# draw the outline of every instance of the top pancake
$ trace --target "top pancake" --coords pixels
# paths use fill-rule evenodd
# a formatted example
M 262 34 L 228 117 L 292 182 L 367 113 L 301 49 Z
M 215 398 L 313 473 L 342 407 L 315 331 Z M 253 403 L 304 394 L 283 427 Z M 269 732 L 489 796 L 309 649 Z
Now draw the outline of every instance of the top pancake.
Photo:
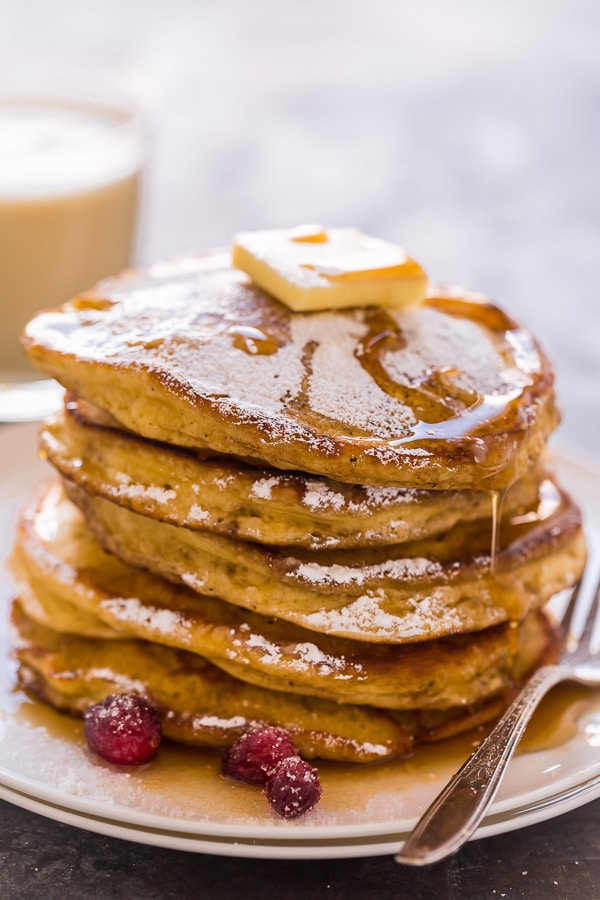
M 431 291 L 423 303 L 400 311 L 369 308 L 297 314 L 250 284 L 246 276 L 230 267 L 228 254 L 216 253 L 207 256 L 164 263 L 108 281 L 56 310 L 39 314 L 26 329 L 24 345 L 33 364 L 82 398 L 105 410 L 126 428 L 144 436 L 187 447 L 206 448 L 286 470 L 297 469 L 349 483 L 385 484 L 436 489 L 503 488 L 528 469 L 558 422 L 551 365 L 531 335 L 492 304 L 457 291 Z

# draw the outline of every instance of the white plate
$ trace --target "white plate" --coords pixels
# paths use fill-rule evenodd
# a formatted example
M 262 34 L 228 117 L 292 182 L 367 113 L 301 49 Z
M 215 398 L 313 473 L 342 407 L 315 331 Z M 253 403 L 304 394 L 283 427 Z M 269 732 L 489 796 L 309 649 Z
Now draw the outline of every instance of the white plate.
M 218 754 L 165 745 L 156 760 L 142 769 L 122 770 L 97 762 L 87 753 L 79 722 L 28 700 L 15 686 L 15 674 L 7 639 L 6 615 L 11 594 L 10 581 L 3 568 L 0 574 L 3 644 L 0 648 L 0 797 L 42 815 L 96 832 L 158 846 L 222 855 L 270 858 L 336 858 L 394 853 L 422 812 L 469 751 L 473 736 L 446 742 L 442 747 L 421 749 L 409 760 L 368 767 L 321 764 L 319 768 L 324 791 L 320 804 L 311 814 L 296 822 L 279 821 L 269 810 L 259 788 L 234 784 L 220 777 Z M 475 837 L 502 833 L 551 818 L 600 796 L 600 693 L 567 687 L 551 694 L 526 739 L 524 748 L 511 764 L 496 801 Z M 32 486 L 49 472 L 35 456 L 36 427 L 16 425 L 0 431 L 0 555 L 3 560 L 9 550 L 16 513 Z M 594 533 L 600 524 L 600 473 L 592 466 L 564 453 L 558 455 L 562 481 L 584 505 L 589 533 Z

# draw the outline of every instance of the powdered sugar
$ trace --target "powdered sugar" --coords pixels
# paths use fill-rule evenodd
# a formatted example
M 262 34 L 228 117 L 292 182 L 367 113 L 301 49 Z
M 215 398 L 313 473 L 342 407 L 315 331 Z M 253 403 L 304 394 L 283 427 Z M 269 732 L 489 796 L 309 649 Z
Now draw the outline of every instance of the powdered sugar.
M 122 692 L 133 692 L 143 696 L 146 692 L 146 686 L 144 682 L 127 676 L 121 673 L 117 673 L 108 668 L 99 668 L 97 667 L 88 669 L 86 676 L 90 681 L 95 679 L 108 681 Z
M 235 480 L 235 476 L 231 475 L 214 479 L 212 483 L 217 488 L 222 491 L 226 490 L 231 483 Z M 199 491 L 199 487 L 194 484 L 193 489 L 197 492 Z
M 263 635 L 258 635 L 252 632 L 245 641 L 245 645 L 250 649 L 259 649 L 262 653 L 261 662 L 271 664 L 280 662 L 281 656 L 281 650 L 277 645 L 266 639 Z
M 315 667 L 323 674 L 331 674 L 336 673 L 338 678 L 352 678 L 354 673 L 359 673 L 363 671 L 363 667 L 360 663 L 356 663 L 343 657 L 336 657 L 330 654 L 325 653 L 315 644 L 311 642 L 304 642 L 296 645 L 294 649 L 294 656 L 304 665 L 311 669 Z M 349 668 L 353 672 L 348 672 Z
M 263 478 L 256 480 L 253 484 L 250 492 L 251 496 L 265 500 L 269 500 L 272 499 L 272 489 L 280 483 L 280 479 L 276 477 L 270 477 L 268 478 Z
M 135 279 L 107 283 L 106 296 L 112 303 L 38 316 L 29 327 L 31 338 L 52 349 L 123 368 L 123 378 L 133 366 L 160 373 L 160 380 L 179 394 L 204 398 L 220 415 L 256 426 L 273 441 L 309 443 L 313 450 L 329 454 L 334 451 L 333 431 L 365 441 L 363 450 L 378 449 L 372 442 L 402 439 L 408 435 L 417 418 L 410 401 L 396 391 L 385 390 L 364 364 L 356 349 L 371 327 L 365 309 L 295 315 L 248 285 L 243 275 L 226 266 L 221 255 L 211 260 L 165 265 Z M 378 363 L 391 383 L 417 391 L 432 373 L 445 373 L 456 388 L 478 395 L 506 395 L 506 372 L 516 370 L 511 382 L 521 388 L 536 369 L 536 349 L 533 343 L 520 371 L 520 341 L 499 348 L 487 329 L 466 315 L 448 314 L 439 308 L 418 305 L 402 310 L 390 310 L 386 314 L 403 339 L 382 349 Z M 265 336 L 268 351 L 251 353 L 231 338 L 240 324 Z M 395 457 L 407 458 L 407 448 L 394 447 Z M 411 446 L 410 453 L 425 452 Z
M 226 656 L 233 661 L 248 665 L 248 650 L 258 650 L 261 654 L 259 661 L 263 667 L 276 669 L 279 676 L 285 672 L 308 673 L 312 675 L 316 672 L 322 675 L 331 675 L 337 680 L 363 680 L 364 664 L 343 655 L 334 655 L 324 651 L 312 642 L 289 643 L 282 647 L 261 634 L 251 633 L 243 639 L 234 638 L 226 649 Z M 247 630 L 242 627 L 240 631 Z
M 360 638 L 368 634 L 395 640 L 422 639 L 424 634 L 450 633 L 454 624 L 458 628 L 464 624 L 461 617 L 448 604 L 448 598 L 444 589 L 433 589 L 427 597 L 418 601 L 413 609 L 403 610 L 400 615 L 387 611 L 387 598 L 384 591 L 369 591 L 359 597 L 351 603 L 338 609 L 323 609 L 307 615 L 305 620 L 308 627 L 335 634 L 355 635 Z
M 410 503 L 416 501 L 422 492 L 417 489 L 403 489 L 391 486 L 377 486 L 367 485 L 362 488 L 368 499 L 368 503 L 382 507 L 399 503 Z
M 442 567 L 438 562 L 423 558 L 402 559 L 388 560 L 378 564 L 356 567 L 333 564 L 328 565 L 315 562 L 305 563 L 300 563 L 288 574 L 313 584 L 330 585 L 361 585 L 379 580 L 388 579 L 399 581 L 414 581 L 420 579 L 432 578 L 441 575 L 443 571 Z
M 417 501 L 421 492 L 415 489 L 405 489 L 393 486 L 362 485 L 358 486 L 340 485 L 338 490 L 334 483 L 307 476 L 293 476 L 295 484 L 303 491 L 299 503 L 314 513 L 323 512 L 335 513 L 343 511 L 348 513 L 364 515 L 375 509 L 388 507 L 397 504 L 413 503 Z M 284 473 L 257 479 L 250 488 L 250 496 L 266 501 L 275 500 L 274 491 L 287 483 L 291 476 Z
M 118 625 L 127 626 L 132 626 L 132 633 L 137 633 L 137 628 L 141 627 L 161 636 L 170 636 L 188 631 L 190 626 L 184 617 L 175 610 L 145 604 L 136 598 L 130 597 L 128 598 L 107 598 L 102 600 L 100 605 L 101 609 L 109 613 Z
M 432 359 L 438 371 L 457 371 L 453 381 L 464 390 L 479 394 L 491 394 L 505 390 L 504 369 L 496 347 L 484 330 L 474 322 L 445 315 L 438 310 L 424 307 L 417 310 L 407 310 L 400 318 L 405 344 L 401 351 L 386 353 L 385 358 L 386 370 L 395 382 L 412 388 L 427 380 L 432 370 Z
M 209 520 L 210 516 L 209 512 L 197 504 L 193 504 L 188 511 L 188 518 L 190 522 L 201 523 L 207 522 Z
M 194 590 L 201 593 L 205 586 L 205 579 L 201 577 L 194 573 L 188 572 L 183 572 L 181 575 L 182 581 Z
M 332 490 L 322 483 L 312 480 L 306 483 L 306 489 L 301 501 L 303 505 L 314 511 L 322 509 L 330 509 L 339 510 L 348 504 L 346 498 L 342 493 Z
M 314 346 L 311 361 L 311 372 L 306 390 L 310 408 L 328 421 L 344 421 L 347 429 L 359 429 L 383 438 L 392 438 L 406 433 L 415 420 L 412 410 L 405 407 L 395 398 L 381 390 L 355 356 L 356 343 L 367 333 L 367 326 L 361 313 L 353 315 L 346 313 L 323 313 L 313 317 L 297 317 L 291 320 L 292 342 L 300 347 Z
M 118 483 L 115 493 L 119 496 L 131 500 L 150 500 L 159 504 L 165 504 L 177 497 L 176 490 L 164 488 L 156 485 L 146 485 L 138 483 L 134 483 L 128 476 L 123 473 L 116 473 L 115 479 Z
M 213 715 L 198 715 L 193 717 L 192 722 L 192 728 L 195 730 L 214 729 L 219 730 L 230 730 L 244 728 L 248 726 L 248 720 L 242 716 L 236 716 L 225 718 Z

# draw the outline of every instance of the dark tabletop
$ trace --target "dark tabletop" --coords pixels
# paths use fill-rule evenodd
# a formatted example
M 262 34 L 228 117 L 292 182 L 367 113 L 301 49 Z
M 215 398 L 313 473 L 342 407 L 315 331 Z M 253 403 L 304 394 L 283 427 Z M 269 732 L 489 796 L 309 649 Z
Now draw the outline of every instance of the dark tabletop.
M 600 305 L 597 294 L 600 242 L 600 7 L 596 0 L 421 0 L 306 0 L 288 5 L 277 0 L 223 0 L 217 4 L 192 0 L 108 0 L 87 5 L 73 0 L 1 0 L 0 5 L 0 84 L 21 73 L 69 67 L 83 77 L 90 72 L 136 87 L 152 106 L 154 127 L 139 257 L 142 262 L 207 246 L 227 244 L 235 230 L 313 222 L 359 226 L 371 233 L 399 241 L 441 281 L 460 281 L 501 301 L 540 335 L 556 364 L 565 418 L 560 438 L 590 457 L 600 457 Z M 303 898 L 455 898 L 600 899 L 600 800 L 544 823 L 469 844 L 453 859 L 422 870 L 401 868 L 388 857 L 343 860 L 277 861 L 195 855 L 97 836 L 0 802 L 0 896 L 13 900 L 83 898 Z
M 223 900 L 311 900 L 316 897 L 325 900 L 461 900 L 468 897 L 477 900 L 597 900 L 600 896 L 600 800 L 576 811 L 527 829 L 470 843 L 450 860 L 422 869 L 400 867 L 389 857 L 338 860 L 298 861 L 260 860 L 210 856 L 155 848 L 96 835 L 42 818 L 5 803 L 0 803 L 0 896 L 14 900 L 107 900 L 111 898 L 154 900 L 189 897 L 216 898 Z

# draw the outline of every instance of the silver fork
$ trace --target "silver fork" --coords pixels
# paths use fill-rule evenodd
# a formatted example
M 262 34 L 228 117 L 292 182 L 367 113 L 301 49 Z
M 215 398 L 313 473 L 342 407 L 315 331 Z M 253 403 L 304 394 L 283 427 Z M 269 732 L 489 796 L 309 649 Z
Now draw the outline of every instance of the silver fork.
M 507 766 L 528 723 L 543 696 L 560 681 L 571 680 L 590 686 L 600 686 L 600 649 L 595 643 L 595 626 L 600 604 L 600 582 L 595 580 L 590 590 L 587 578 L 573 591 L 561 624 L 566 647 L 557 663 L 543 666 L 534 673 L 494 728 L 458 771 L 425 812 L 395 858 L 398 863 L 420 866 L 435 862 L 453 854 L 469 839 L 479 825 L 495 796 Z M 589 607 L 579 637 L 575 636 L 574 627 L 588 603 Z

